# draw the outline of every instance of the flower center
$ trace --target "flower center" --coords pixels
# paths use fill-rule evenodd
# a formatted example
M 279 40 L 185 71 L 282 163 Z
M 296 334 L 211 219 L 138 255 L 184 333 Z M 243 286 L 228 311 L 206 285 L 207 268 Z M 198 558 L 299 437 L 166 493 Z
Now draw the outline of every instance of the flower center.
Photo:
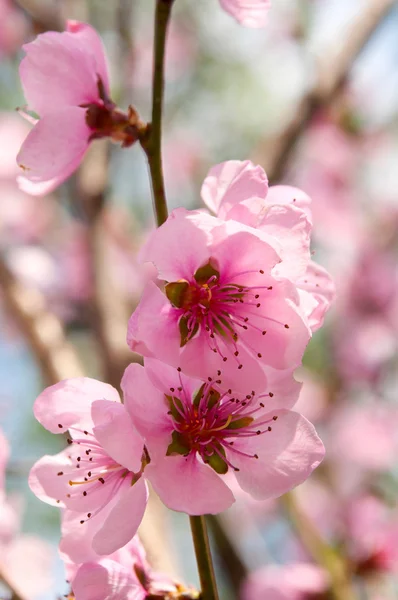
M 230 466 L 235 472 L 240 470 L 231 463 L 230 456 L 236 454 L 258 459 L 258 455 L 245 453 L 234 447 L 234 443 L 239 439 L 258 436 L 273 430 L 270 424 L 278 418 L 269 414 L 262 418 L 265 406 L 261 399 L 274 396 L 271 392 L 257 397 L 253 391 L 242 400 L 232 396 L 232 390 L 222 394 L 205 382 L 191 399 L 181 383 L 178 388 L 170 388 L 171 394 L 165 395 L 169 408 L 168 413 L 173 421 L 172 440 L 167 449 L 167 455 L 174 455 L 179 454 L 185 456 L 196 453 L 219 474 L 225 474 Z
M 238 363 L 238 368 L 242 368 L 239 356 L 238 340 L 244 343 L 251 353 L 255 354 L 258 358 L 262 358 L 259 341 L 257 350 L 253 344 L 253 337 L 245 336 L 245 332 L 253 333 L 257 336 L 265 336 L 267 332 L 267 324 L 277 324 L 289 330 L 289 325 L 270 316 L 264 312 L 265 294 L 272 293 L 273 285 L 247 285 L 223 281 L 219 271 L 210 262 L 196 271 L 192 281 L 183 280 L 167 283 L 165 287 L 165 293 L 172 305 L 182 313 L 179 320 L 180 340 L 180 347 L 184 346 L 198 333 L 201 328 L 208 334 L 208 343 L 211 350 L 219 355 L 225 363 L 228 359 L 220 344 L 220 339 L 231 349 L 233 359 Z M 264 275 L 264 270 L 253 269 L 235 276 L 238 277 L 249 274 Z

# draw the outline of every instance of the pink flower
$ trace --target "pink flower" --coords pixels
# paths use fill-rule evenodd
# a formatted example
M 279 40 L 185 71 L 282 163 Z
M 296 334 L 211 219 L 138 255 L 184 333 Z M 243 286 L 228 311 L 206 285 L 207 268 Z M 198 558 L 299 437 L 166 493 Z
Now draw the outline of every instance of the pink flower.
M 295 284 L 300 298 L 300 305 L 307 318 L 312 331 L 318 329 L 322 324 L 326 313 L 334 297 L 334 285 L 328 273 L 321 267 L 311 260 L 310 249 L 310 238 L 312 226 L 312 217 L 310 208 L 311 200 L 302 190 L 288 186 L 273 186 L 269 189 L 266 174 L 260 166 L 255 166 L 249 161 L 229 161 L 215 166 L 209 172 L 202 187 L 202 197 L 208 208 L 220 218 L 226 220 L 234 220 L 261 231 L 276 240 L 282 260 L 281 264 L 276 266 L 274 273 L 287 278 Z
M 259 599 L 274 600 L 314 600 L 319 597 L 320 599 L 328 588 L 327 574 L 320 568 L 312 564 L 300 563 L 295 563 L 288 565 L 268 565 L 251 574 L 246 581 L 243 587 L 242 594 L 242 600 L 255 600 Z
M 163 293 L 152 281 L 148 283 L 138 306 L 130 320 L 128 330 L 128 343 L 132 349 L 146 356 L 155 357 L 176 367 L 181 367 L 183 372 L 207 381 L 209 377 L 225 388 L 231 387 L 237 391 L 262 390 L 267 386 L 263 364 L 279 369 L 293 368 L 299 364 L 310 335 L 310 331 L 298 307 L 298 294 L 292 283 L 285 278 L 276 278 L 272 271 L 281 259 L 267 236 L 258 230 L 234 221 L 225 222 L 201 212 L 176 209 L 170 216 L 166 223 L 152 233 L 141 254 L 141 259 L 153 262 L 166 286 Z
M 25 173 L 20 182 L 23 190 L 36 195 L 45 194 L 59 185 L 79 166 L 91 140 L 108 136 L 128 147 L 137 139 L 137 116 L 131 108 L 126 116 L 116 109 L 115 105 L 109 98 L 109 82 L 105 56 L 101 40 L 93 28 L 86 24 L 69 20 L 66 32 L 48 32 L 38 36 L 36 40 L 24 46 L 26 54 L 20 65 L 21 82 L 30 109 L 40 116 L 21 148 L 16 161 Z
M 138 537 L 136 535 L 127 545 L 111 555 L 96 561 L 75 565 L 67 561 L 66 564 L 68 573 L 71 579 L 71 586 L 76 600 L 97 600 L 101 598 L 108 600 L 144 600 L 149 597 L 167 598 L 172 597 L 178 592 L 182 594 L 184 588 L 166 576 L 153 572 L 147 562 L 144 549 Z
M 180 371 L 153 359 L 146 359 L 144 367 L 134 363 L 126 369 L 122 382 L 126 407 L 136 428 L 144 438 L 151 460 L 145 469 L 145 474 L 164 503 L 170 508 L 190 514 L 216 513 L 226 509 L 235 501 L 225 476 L 229 472 L 233 473 L 242 489 L 258 499 L 277 497 L 306 479 L 322 460 L 324 448 L 313 427 L 304 417 L 290 410 L 297 397 L 299 387 L 290 373 L 281 378 L 279 371 L 268 392 L 257 394 L 248 387 L 248 395 L 220 391 L 209 383 L 190 378 Z
M 254 28 L 260 28 L 266 25 L 268 12 L 271 6 L 270 0 L 220 0 L 220 3 L 223 9 L 234 17 L 238 22 L 244 26 Z
M 135 534 L 145 510 L 147 499 L 147 487 L 141 475 L 146 458 L 143 454 L 143 441 L 134 428 L 116 390 L 109 385 L 87 378 L 77 378 L 63 381 L 44 390 L 34 403 L 34 414 L 38 421 L 52 433 L 63 433 L 69 429 L 70 436 L 68 448 L 55 456 L 44 456 L 32 468 L 29 479 L 30 488 L 43 501 L 66 509 L 64 516 L 68 523 L 60 547 L 74 562 L 84 562 L 88 553 L 109 554 L 127 543 Z

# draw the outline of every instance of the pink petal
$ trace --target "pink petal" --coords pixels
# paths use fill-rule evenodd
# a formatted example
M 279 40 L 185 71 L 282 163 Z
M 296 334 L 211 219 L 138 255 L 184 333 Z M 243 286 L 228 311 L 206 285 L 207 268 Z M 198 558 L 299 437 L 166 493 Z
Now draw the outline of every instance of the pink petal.
M 122 404 L 106 400 L 98 400 L 93 402 L 91 412 L 94 425 L 93 432 L 97 440 L 109 456 L 116 462 L 134 472 L 138 472 L 141 468 L 141 464 L 143 449 L 143 439 L 138 433 L 129 417 L 126 408 Z
M 100 563 L 87 563 L 82 565 L 79 569 L 72 583 L 72 589 L 77 600 L 97 600 L 101 599 L 112 600 L 145 600 L 146 593 L 138 581 L 132 569 L 129 570 L 112 560 L 105 559 Z
M 63 176 L 56 177 L 48 181 L 40 182 L 35 182 L 31 181 L 25 177 L 20 175 L 17 178 L 18 187 L 24 192 L 33 196 L 43 196 L 50 193 L 60 185 L 65 181 Z
M 95 29 L 88 24 L 71 20 L 67 20 L 67 31 L 73 34 L 75 39 L 79 41 L 79 46 L 81 49 L 85 49 L 95 58 L 96 70 L 96 74 L 99 75 L 107 93 L 109 94 L 110 90 L 107 60 L 103 43 L 101 38 Z
M 85 109 L 76 107 L 68 107 L 56 112 L 47 114 L 32 129 L 22 146 L 17 158 L 18 165 L 24 170 L 24 177 L 35 183 L 47 183 L 55 178 L 63 182 L 77 167 L 81 161 L 89 143 L 90 130 L 85 121 Z
M 330 275 L 324 268 L 312 261 L 308 265 L 306 272 L 297 282 L 301 301 L 300 303 L 308 319 L 312 331 L 315 331 L 322 326 L 326 313 L 329 309 L 335 297 L 335 285 Z
M 135 363 L 128 366 L 124 373 L 121 384 L 123 390 L 125 402 L 125 406 L 130 415 L 135 426 L 144 438 L 158 437 L 164 435 L 170 438 L 172 427 L 170 418 L 167 414 L 169 408 L 166 402 L 165 393 L 169 392 L 166 381 L 162 392 L 156 388 L 148 376 L 148 370 L 140 365 Z M 162 365 L 159 361 L 153 361 Z M 164 450 L 166 453 L 167 446 Z
M 180 342 L 180 335 L 178 326 L 179 312 L 173 307 L 168 299 L 153 282 L 149 282 L 144 289 L 140 302 L 131 317 L 128 324 L 127 342 L 131 349 L 145 356 L 154 356 L 171 364 L 179 366 Z
M 262 400 L 265 405 L 265 410 L 269 412 L 280 409 L 291 409 L 296 403 L 299 397 L 303 384 L 297 381 L 294 376 L 295 369 L 277 370 L 270 367 L 266 367 L 267 385 L 266 391 L 272 393 L 272 397 L 267 397 Z
M 189 375 L 198 376 L 207 381 L 209 377 L 214 381 L 221 380 L 221 386 L 225 389 L 231 388 L 238 392 L 249 393 L 253 390 L 263 390 L 266 385 L 266 375 L 256 355 L 255 359 L 241 344 L 239 348 L 239 361 L 234 355 L 235 347 L 225 343 L 222 337 L 218 336 L 217 341 L 221 354 L 217 354 L 209 351 L 208 335 L 203 331 L 185 345 L 181 352 L 180 363 L 182 370 Z M 223 357 L 228 358 L 224 363 Z M 239 364 L 243 365 L 240 370 Z
M 50 113 L 57 113 L 65 107 L 77 107 L 82 104 L 98 102 L 99 98 L 97 83 L 97 66 L 95 56 L 87 50 L 86 44 L 78 40 L 79 36 L 68 32 L 47 32 L 38 36 L 34 41 L 23 46 L 26 55 L 21 62 L 19 70 L 24 94 L 30 109 L 35 111 L 41 117 Z
M 148 498 L 148 490 L 145 480 L 142 478 L 126 491 L 126 489 L 106 519 L 103 525 L 96 534 L 93 539 L 93 547 L 94 551 L 101 555 L 105 555 L 110 554 L 123 546 L 133 538 L 142 520 L 145 510 Z
M 263 218 L 258 225 L 259 229 L 275 238 L 281 246 L 280 255 L 283 261 L 275 268 L 275 274 L 291 279 L 293 281 L 304 274 L 310 261 L 310 237 L 312 225 L 304 211 L 289 205 L 285 206 L 281 205 L 271 205 L 265 213 Z
M 91 411 L 91 405 L 96 400 L 104 399 L 120 403 L 120 398 L 116 389 L 109 385 L 91 378 L 81 377 L 82 378 L 67 379 L 45 389 L 36 400 L 33 407 L 35 418 L 47 429 L 53 433 L 62 433 L 68 430 L 73 424 L 81 429 L 87 429 L 91 431 L 92 426 Z
M 210 255 L 208 248 L 208 236 L 204 230 L 198 227 L 195 221 L 197 214 L 193 211 L 192 220 L 190 216 L 191 212 L 181 208 L 173 211 L 166 222 L 152 233 L 141 252 L 140 257 L 142 261 L 153 262 L 158 270 L 160 278 L 170 282 L 182 279 L 191 280 L 197 269 L 208 262 Z
M 272 431 L 240 441 L 235 442 L 236 448 L 245 452 L 258 455 L 258 459 L 245 457 L 231 452 L 230 458 L 234 465 L 241 470 L 235 473 L 237 480 L 241 487 L 255 498 L 260 500 L 279 496 L 306 480 L 315 468 L 319 465 L 324 456 L 324 447 L 312 424 L 299 414 L 291 411 L 280 410 L 270 413 L 270 417 L 277 416 L 277 420 L 271 423 Z
M 49 504 L 60 507 L 66 507 L 71 510 L 80 513 L 94 512 L 95 509 L 108 503 L 113 498 L 113 490 L 112 486 L 107 486 L 93 487 L 85 497 L 82 493 L 71 495 L 71 488 L 69 481 L 74 480 L 78 472 L 76 468 L 76 457 L 78 452 L 71 456 L 73 450 L 71 447 L 53 456 L 45 455 L 34 464 L 30 472 L 28 483 L 33 493 L 43 501 Z M 78 524 L 82 517 L 76 516 L 76 523 Z
M 267 278 L 276 264 L 281 260 L 277 250 L 278 246 L 274 247 L 272 238 L 268 238 L 260 231 L 246 227 L 232 221 L 228 221 L 212 230 L 214 242 L 211 253 L 212 257 L 217 261 L 222 281 L 226 283 L 240 283 L 245 286 L 251 284 L 253 277 L 256 282 L 261 281 L 258 285 L 267 285 Z M 260 278 L 260 270 L 265 272 Z
M 218 474 L 208 466 L 200 462 L 193 456 L 186 457 L 172 456 L 158 461 L 154 464 L 150 463 L 146 469 L 146 475 L 157 493 L 166 506 L 174 510 L 184 512 L 191 515 L 214 514 L 221 512 L 231 506 L 235 500 L 231 491 Z
M 238 161 L 234 160 L 221 163 L 211 168 L 202 186 L 201 195 L 204 202 L 211 211 L 223 218 L 234 205 L 248 198 L 253 197 L 265 198 L 268 190 L 268 181 L 265 173 L 261 167 L 253 165 L 250 161 Z
M 261 354 L 261 362 L 277 369 L 287 369 L 301 364 L 303 354 L 311 336 L 311 332 L 304 317 L 300 313 L 297 307 L 290 299 L 285 297 L 283 290 L 276 283 L 268 296 L 258 298 L 264 307 L 263 316 L 251 316 L 250 321 L 253 326 L 257 326 L 260 330 L 250 328 L 239 335 L 241 343 L 246 345 Z M 286 281 L 284 286 L 289 288 L 291 284 Z M 266 334 L 262 335 L 261 330 L 266 330 Z
M 267 204 L 292 205 L 303 210 L 304 210 L 310 222 L 312 222 L 312 215 L 310 207 L 312 202 L 310 197 L 303 191 L 301 189 L 290 186 L 282 185 L 278 185 L 276 186 L 271 186 L 268 191 L 267 200 Z

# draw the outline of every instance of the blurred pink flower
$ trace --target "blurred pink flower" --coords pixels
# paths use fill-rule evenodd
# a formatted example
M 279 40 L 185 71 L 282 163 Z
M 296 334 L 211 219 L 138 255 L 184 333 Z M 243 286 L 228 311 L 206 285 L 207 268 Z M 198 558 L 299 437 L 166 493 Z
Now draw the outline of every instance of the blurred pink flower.
M 373 496 L 367 495 L 355 499 L 348 504 L 345 521 L 348 532 L 347 539 L 347 544 L 351 560 L 355 562 L 357 572 L 363 575 L 371 575 L 377 572 L 398 572 L 398 521 L 395 509 L 388 507 L 379 499 Z
M 166 594 L 170 593 L 170 598 L 175 596 L 173 594 L 178 592 L 182 593 L 183 588 L 178 584 L 165 575 L 159 574 L 153 571 L 147 562 L 144 549 L 138 537 L 136 535 L 128 544 L 112 554 L 98 560 L 76 565 L 70 562 L 66 556 L 64 558 L 69 580 L 76 600 L 96 600 L 104 598 L 108 600 L 145 600 L 149 595 L 163 598 Z
M 128 329 L 128 342 L 132 350 L 157 358 L 182 369 L 185 373 L 206 380 L 211 377 L 222 385 L 246 393 L 248 388 L 262 391 L 267 383 L 262 365 L 268 365 L 278 369 L 292 368 L 300 364 L 303 353 L 310 336 L 310 331 L 296 303 L 298 299 L 295 287 L 286 279 L 278 280 L 272 272 L 280 257 L 268 238 L 259 229 L 249 228 L 235 221 L 222 221 L 203 212 L 176 209 L 162 226 L 153 232 L 141 253 L 141 259 L 152 262 L 157 267 L 160 279 L 166 282 L 164 294 L 153 282 L 147 285 L 137 308 L 130 319 Z
M 126 406 L 132 420 L 145 441 L 151 460 L 145 470 L 145 474 L 164 503 L 170 508 L 192 514 L 218 513 L 229 507 L 235 501 L 227 480 L 223 476 L 229 471 L 234 474 L 240 486 L 258 500 L 277 497 L 306 479 L 323 459 L 323 446 L 312 425 L 299 414 L 290 410 L 297 398 L 298 384 L 294 382 L 292 394 L 291 372 L 276 390 L 270 381 L 270 392 L 256 395 L 249 386 L 247 395 L 229 392 L 221 393 L 209 383 L 190 378 L 176 369 L 152 359 L 145 359 L 145 368 L 135 363 L 126 369 L 122 382 Z M 278 373 L 275 378 L 276 388 L 278 387 Z
M 0 57 L 14 53 L 18 50 L 26 34 L 27 28 L 27 21 L 22 11 L 15 6 L 10 0 L 0 0 Z
M 347 466 L 351 464 L 366 470 L 382 471 L 390 469 L 395 463 L 398 450 L 398 411 L 396 407 L 383 403 L 371 402 L 373 403 L 348 403 L 344 404 L 336 410 L 333 419 L 330 424 L 328 435 L 330 442 L 326 443 L 329 457 L 335 461 Z
M 76 562 L 83 562 L 82 554 L 83 548 L 82 540 L 98 554 L 109 554 L 127 543 L 135 534 L 144 514 L 148 493 L 145 481 L 141 477 L 143 466 L 143 441 L 134 428 L 116 390 L 109 385 L 87 378 L 77 378 L 63 381 L 44 390 L 34 403 L 34 414 L 38 421 L 52 433 L 63 433 L 70 429 L 69 448 L 54 456 L 44 456 L 31 469 L 29 484 L 33 492 L 42 500 L 50 504 L 65 508 L 69 518 L 68 527 L 64 528 L 60 549 Z
M 268 565 L 250 574 L 243 587 L 241 596 L 242 600 L 315 600 L 322 597 L 328 588 L 328 578 L 326 573 L 321 568 L 309 563 L 293 563 L 288 565 Z
M 268 12 L 271 6 L 271 0 L 220 0 L 220 3 L 223 9 L 234 17 L 238 22 L 244 26 L 254 28 L 260 28 L 266 25 Z

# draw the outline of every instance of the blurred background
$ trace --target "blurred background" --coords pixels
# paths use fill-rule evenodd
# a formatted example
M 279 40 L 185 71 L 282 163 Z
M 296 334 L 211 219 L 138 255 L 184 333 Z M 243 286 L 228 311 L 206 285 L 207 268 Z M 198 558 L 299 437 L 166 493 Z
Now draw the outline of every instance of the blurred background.
M 223 600 L 312 600 L 329 598 L 330 574 L 335 559 L 347 571 L 354 598 L 376 600 L 398 599 L 398 351 L 398 5 L 391 0 L 274 0 L 266 29 L 244 29 L 222 10 L 217 0 L 175 0 L 167 51 L 167 75 L 164 144 L 165 173 L 169 207 L 201 207 L 200 186 L 210 166 L 227 159 L 250 159 L 266 168 L 271 183 L 284 182 L 304 189 L 312 198 L 315 260 L 328 269 L 336 281 L 337 297 L 324 327 L 314 335 L 297 378 L 304 382 L 297 409 L 314 422 L 327 448 L 326 460 L 310 479 L 282 501 L 256 502 L 237 489 L 237 504 L 211 524 Z M 139 146 L 124 150 L 102 141 L 94 143 L 78 173 L 48 197 L 32 198 L 18 189 L 15 157 L 30 127 L 14 109 L 25 106 L 18 75 L 23 44 L 46 30 L 62 30 L 65 18 L 87 21 L 99 30 L 109 57 L 113 100 L 123 108 L 133 103 L 145 121 L 150 116 L 154 0 L 0 0 L 0 426 L 10 448 L 6 471 L 6 494 L 0 500 L 0 559 L 13 578 L 24 577 L 28 599 L 53 600 L 67 591 L 62 563 L 57 556 L 59 513 L 35 498 L 27 486 L 28 469 L 39 456 L 62 449 L 64 441 L 49 434 L 32 418 L 33 401 L 44 386 L 82 373 L 118 384 L 125 366 L 135 358 L 125 344 L 126 323 L 141 293 L 142 279 L 135 255 L 155 222 L 145 158 Z M 155 500 L 141 534 L 155 566 L 179 575 L 188 583 L 198 583 L 186 516 L 163 510 Z

